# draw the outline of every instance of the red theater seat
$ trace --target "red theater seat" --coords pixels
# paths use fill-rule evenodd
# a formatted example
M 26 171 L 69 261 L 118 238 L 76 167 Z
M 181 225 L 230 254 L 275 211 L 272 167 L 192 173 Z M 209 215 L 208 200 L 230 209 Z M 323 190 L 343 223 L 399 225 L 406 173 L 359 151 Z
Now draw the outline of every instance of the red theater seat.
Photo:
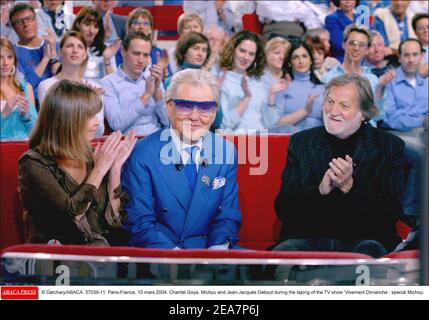
M 242 16 L 243 30 L 246 30 L 254 32 L 260 35 L 262 34 L 263 25 L 259 22 L 258 17 L 255 13 L 251 13 L 249 14 L 245 14 Z
M 418 250 L 408 250 L 404 251 L 391 253 L 383 257 L 383 258 L 398 259 L 416 259 L 420 257 L 420 254 Z

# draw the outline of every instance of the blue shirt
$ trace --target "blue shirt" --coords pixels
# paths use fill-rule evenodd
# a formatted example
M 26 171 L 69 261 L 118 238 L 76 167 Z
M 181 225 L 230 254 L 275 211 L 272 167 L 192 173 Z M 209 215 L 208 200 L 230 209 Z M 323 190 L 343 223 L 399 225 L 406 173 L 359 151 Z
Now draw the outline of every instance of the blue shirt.
M 325 28 L 329 31 L 330 35 L 330 39 L 332 47 L 332 52 L 333 56 L 341 62 L 343 62 L 344 58 L 344 50 L 342 46 L 343 42 L 343 33 L 347 26 L 351 24 L 356 20 L 356 15 L 352 21 L 338 8 L 336 11 L 326 17 L 325 22 Z
M 140 98 L 145 93 L 146 78 L 150 75 L 147 67 L 138 80 L 131 79 L 120 67 L 117 71 L 104 77 L 101 81 L 101 85 L 105 91 L 103 100 L 105 111 L 105 116 L 110 126 L 114 130 L 118 130 L 125 134 L 131 129 L 135 130 L 136 135 L 143 136 L 149 135 L 163 126 L 169 123 L 166 113 L 165 103 L 163 99 L 157 102 L 151 97 L 147 105 L 143 105 Z
M 24 92 L 26 98 L 30 103 L 28 114 L 26 116 L 22 116 L 19 110 L 19 107 L 16 107 L 6 118 L 1 114 L 0 140 L 5 140 L 12 139 L 14 140 L 27 139 L 37 119 L 37 112 L 35 107 L 32 103 L 27 89 L 27 85 L 26 81 L 20 82 L 20 86 Z
M 35 71 L 36 66 L 40 63 L 43 58 L 44 48 L 47 44 L 43 39 L 40 46 L 36 48 L 32 48 L 15 44 L 16 55 L 18 63 L 18 70 L 24 74 L 26 80 L 32 85 L 36 100 L 38 100 L 38 86 L 40 82 L 53 76 L 51 70 L 52 64 L 49 62 L 43 73 L 40 77 Z
M 386 114 L 383 124 L 383 127 L 402 131 L 409 131 L 416 128 L 423 127 L 424 120 L 428 113 L 428 78 L 422 78 L 417 72 L 416 79 L 416 86 L 414 87 L 405 76 L 404 70 L 400 66 L 397 70 L 396 78 L 385 87 L 386 95 L 384 106 Z
M 388 0 L 380 0 L 374 7 L 372 1 L 370 0 L 361 0 L 359 3 L 359 5 L 363 5 L 368 7 L 370 11 L 370 14 L 373 15 L 376 9 L 380 8 L 384 8 L 389 6 L 390 5 L 390 1 Z
M 314 101 L 312 112 L 303 119 L 295 124 L 296 131 L 304 130 L 323 125 L 322 109 L 323 101 L 323 96 L 325 89 L 324 85 L 316 85 L 310 81 L 310 72 L 303 74 L 294 72 L 294 79 L 286 90 L 278 93 L 276 96 L 276 104 L 280 109 L 280 117 L 294 112 L 305 107 L 309 95 L 313 95 L 320 94 Z
M 249 77 L 248 83 L 252 96 L 250 101 L 244 112 L 240 115 L 235 109 L 244 95 L 241 85 L 242 75 L 232 71 L 228 71 L 221 88 L 221 107 L 223 114 L 223 119 L 221 128 L 230 131 L 237 131 L 241 129 L 255 131 L 271 127 L 277 122 L 278 116 L 278 108 L 268 107 L 268 94 L 266 86 L 262 80 L 255 77 Z
M 401 21 L 392 11 L 391 13 L 395 20 L 397 24 L 401 34 L 400 37 L 401 41 L 403 41 L 409 37 L 408 28 L 408 18 L 406 15 L 403 21 Z M 379 17 L 375 17 L 373 30 L 374 29 L 379 32 L 383 36 L 385 45 L 389 46 L 390 43 L 387 34 L 384 24 L 384 23 Z

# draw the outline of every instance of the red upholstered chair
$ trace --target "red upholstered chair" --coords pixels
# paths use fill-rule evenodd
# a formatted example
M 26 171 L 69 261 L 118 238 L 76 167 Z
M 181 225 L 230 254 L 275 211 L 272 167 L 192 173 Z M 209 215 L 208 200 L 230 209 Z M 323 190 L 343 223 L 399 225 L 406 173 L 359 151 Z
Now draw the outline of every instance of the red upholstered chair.
M 420 253 L 419 250 L 405 250 L 407 251 L 394 252 L 387 255 L 382 258 L 399 259 L 416 259 L 420 257 Z
M 249 14 L 245 14 L 242 16 L 243 30 L 253 31 L 254 32 L 260 35 L 262 34 L 262 31 L 263 25 L 259 22 L 258 17 L 255 13 L 251 13 Z

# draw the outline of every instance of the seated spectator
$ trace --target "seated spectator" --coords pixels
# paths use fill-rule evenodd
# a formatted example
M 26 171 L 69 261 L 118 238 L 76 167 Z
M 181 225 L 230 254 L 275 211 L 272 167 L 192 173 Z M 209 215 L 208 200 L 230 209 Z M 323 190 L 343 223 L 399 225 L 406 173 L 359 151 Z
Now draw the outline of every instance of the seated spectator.
M 19 39 L 12 26 L 9 20 L 9 12 L 14 3 L 14 1 L 10 0 L 4 0 L 6 1 L 1 1 L 0 12 L 0 36 L 10 40 L 14 45 Z
M 84 37 L 88 47 L 88 59 L 83 77 L 99 83 L 104 76 L 113 72 L 117 69 L 114 56 L 121 46 L 121 40 L 117 39 L 111 46 L 107 47 L 104 42 L 105 35 L 105 31 L 102 18 L 97 11 L 89 7 L 83 7 L 79 12 L 72 27 L 72 30 L 80 32 Z
M 54 84 L 61 80 L 65 79 L 85 84 L 92 88 L 99 94 L 101 94 L 103 90 L 98 84 L 90 80 L 86 80 L 82 78 L 82 71 L 84 68 L 84 64 L 87 57 L 87 44 L 82 34 L 75 31 L 68 31 L 62 38 L 60 44 L 59 55 L 62 61 L 62 63 L 57 74 L 53 77 L 45 80 L 41 82 L 38 88 L 38 95 L 41 102 L 42 102 L 48 91 Z M 103 106 L 97 114 L 99 120 L 99 124 L 96 131 L 96 136 L 102 136 L 104 133 L 104 110 Z
M 55 36 L 58 43 L 62 36 L 66 31 L 71 29 L 75 16 L 72 14 L 64 14 L 64 1 L 52 0 L 41 0 L 42 7 L 36 10 L 37 21 L 39 30 L 39 36 L 46 36 L 46 28 L 49 28 Z
M 381 127 L 392 130 L 391 132 L 403 139 L 406 143 L 405 162 L 405 168 L 408 173 L 405 190 L 405 194 L 402 200 L 405 215 L 418 216 L 418 204 L 420 200 L 420 195 L 418 191 L 423 174 L 423 160 L 427 150 L 422 138 L 425 134 L 424 125 L 428 120 L 428 78 L 422 78 L 418 72 L 423 53 L 423 48 L 421 43 L 416 39 L 409 39 L 402 42 L 399 47 L 401 67 L 397 69 L 397 73 L 393 81 L 386 86 L 386 98 L 384 102 L 384 108 L 387 113 Z
M 310 38 L 307 37 L 305 41 L 311 51 L 312 55 L 314 59 L 314 73 L 320 81 L 324 75 L 336 66 L 340 64 L 338 60 L 332 57 L 327 56 L 326 48 L 323 43 L 318 37 L 314 37 Z
M 45 244 L 52 240 L 64 244 L 108 245 L 125 218 L 122 205 L 126 195 L 120 190 L 121 168 L 134 146 L 136 139 L 131 132 L 122 142 L 120 133 L 116 132 L 109 136 L 102 145 L 98 144 L 92 152 L 90 143 L 94 136 L 99 121 L 96 115 L 101 110 L 101 98 L 88 86 L 67 80 L 62 80 L 53 86 L 43 101 L 38 120 L 29 141 L 30 149 L 19 159 L 19 189 L 24 210 L 25 242 Z
M 379 78 L 384 75 L 388 71 L 397 67 L 396 63 L 392 63 L 392 60 L 388 58 L 393 56 L 386 57 L 385 53 L 386 51 L 384 40 L 382 36 L 379 32 L 375 30 L 370 30 L 371 38 L 371 44 L 361 65 L 370 68 L 371 72 Z
M 203 21 L 199 15 L 192 13 L 184 13 L 178 18 L 177 27 L 177 31 L 180 37 L 181 35 L 191 32 L 196 32 L 203 33 L 204 27 Z M 179 68 L 175 59 L 174 55 L 175 47 L 171 47 L 168 52 L 168 56 L 170 60 L 170 67 L 173 74 L 177 72 Z
M 128 33 L 124 40 L 122 51 L 123 63 L 118 70 L 102 79 L 101 85 L 105 91 L 104 99 L 105 115 L 110 127 L 115 130 L 126 133 L 132 130 L 139 136 L 145 136 L 152 133 L 168 123 L 163 97 L 162 74 L 162 66 L 158 65 L 153 65 L 149 69 L 150 61 L 151 42 L 150 38 L 142 33 Z
M 422 78 L 418 72 L 419 66 L 423 56 L 424 50 L 420 41 L 416 39 L 409 39 L 402 42 L 399 47 L 401 67 L 397 69 L 396 75 L 392 82 L 386 86 L 386 97 L 384 105 L 386 115 L 383 123 L 383 127 L 404 132 L 410 131 L 418 128 L 423 129 L 424 120 L 428 115 L 428 78 Z
M 123 190 L 128 193 L 130 201 L 124 207 L 129 217 L 124 226 L 131 234 L 130 245 L 148 248 L 177 249 L 237 249 L 238 234 L 241 222 L 241 215 L 238 202 L 238 191 L 236 179 L 237 167 L 235 148 L 231 143 L 209 131 L 219 105 L 219 84 L 217 78 L 209 72 L 203 70 L 187 69 L 175 74 L 165 96 L 171 126 L 161 130 L 138 142 L 134 151 L 124 167 L 122 181 Z
M 34 125 L 37 118 L 37 112 L 35 106 L 33 91 L 31 85 L 24 81 L 19 81 L 15 78 L 17 67 L 17 61 L 15 51 L 11 42 L 5 38 L 0 38 L 0 89 L 0 109 L 1 117 L 0 140 L 15 139 L 24 139 L 28 138 L 30 132 Z
M 358 4 L 358 0 L 334 0 L 332 1 L 337 8 L 335 12 L 327 16 L 325 22 L 325 26 L 330 34 L 330 38 L 332 46 L 332 55 L 338 60 L 343 63 L 344 57 L 345 52 L 343 46 L 343 34 L 345 30 L 348 26 L 352 24 L 356 21 L 356 17 L 354 14 L 354 10 Z
M 264 38 L 267 40 L 271 39 L 272 37 L 281 36 L 289 40 L 289 41 L 298 40 L 302 37 L 305 31 L 305 28 L 309 29 L 321 27 L 323 26 L 323 21 L 319 20 L 319 17 L 323 19 L 325 15 L 321 15 L 313 8 L 315 7 L 308 4 L 308 1 L 257 1 L 256 12 L 259 18 L 260 22 L 264 24 L 263 31 Z
M 104 41 L 106 45 L 110 45 L 114 44 L 117 39 L 124 39 L 126 32 L 126 22 L 127 18 L 123 16 L 115 14 L 111 11 L 116 7 L 117 1 L 113 0 L 92 0 L 94 7 L 98 14 L 102 17 L 105 30 L 105 37 Z
M 275 93 L 280 91 L 286 89 L 286 85 L 287 81 L 282 78 L 283 74 L 283 70 L 282 69 L 285 58 L 290 47 L 290 43 L 285 39 L 281 37 L 274 37 L 266 43 L 265 48 L 266 61 L 267 65 L 263 75 L 261 78 L 266 86 L 267 90 L 273 89 L 273 85 L 277 85 L 274 88 Z
M 407 9 L 407 14 L 409 14 L 412 18 L 415 14 L 424 13 L 428 13 L 429 9 L 429 4 L 427 0 L 411 0 Z
M 201 17 L 202 21 L 205 26 L 215 25 L 221 28 L 230 36 L 234 31 L 234 26 L 235 18 L 234 13 L 231 6 L 230 1 L 221 0 L 209 1 L 189 1 L 184 0 L 183 7 L 185 13 L 191 13 L 196 14 Z
M 340 251 L 362 253 L 378 258 L 393 250 L 401 240 L 396 231 L 395 224 L 402 210 L 399 198 L 403 188 L 402 166 L 404 154 L 404 142 L 395 136 L 364 123 L 374 116 L 376 109 L 370 84 L 366 78 L 353 74 L 346 74 L 333 79 L 327 86 L 323 108 L 324 127 L 313 128 L 293 135 L 288 147 L 287 163 L 282 176 L 282 185 L 275 202 L 275 207 L 278 218 L 283 222 L 281 241 L 274 249 L 281 251 Z
M 416 14 L 413 19 L 412 22 L 413 29 L 423 46 L 425 51 L 420 67 L 419 72 L 422 77 L 428 77 L 429 48 L 429 16 L 426 12 L 421 14 Z
M 152 28 L 154 23 L 152 14 L 146 9 L 142 8 L 136 8 L 128 14 L 127 25 L 127 32 L 141 32 L 145 34 L 151 38 L 152 43 L 152 47 L 150 55 L 151 57 L 151 63 L 154 64 L 162 63 L 165 65 L 163 77 L 165 78 L 172 75 L 169 65 L 169 59 L 168 54 L 166 50 L 162 50 L 154 45 L 154 36 Z M 116 55 L 116 62 L 118 66 L 122 63 L 122 59 L 121 50 L 119 50 Z
M 195 32 L 191 32 L 185 34 L 181 36 L 177 43 L 175 53 L 175 57 L 177 62 L 179 66 L 179 71 L 184 70 L 189 68 L 196 69 L 200 69 L 204 67 L 209 60 L 211 54 L 209 44 L 208 38 L 204 35 L 200 33 Z M 171 81 L 172 77 L 168 77 L 164 83 L 165 88 L 169 88 L 168 87 Z
M 281 91 L 276 94 L 276 104 L 280 109 L 279 115 L 280 117 L 274 128 L 270 128 L 270 132 L 292 133 L 322 125 L 322 107 L 324 88 L 320 81 L 314 73 L 314 59 L 310 49 L 304 41 L 300 43 L 293 43 L 284 62 L 282 69 L 284 74 L 288 74 L 292 80 L 285 90 Z
M 222 129 L 235 132 L 245 130 L 252 132 L 269 128 L 276 123 L 278 116 L 277 114 L 278 110 L 275 103 L 275 94 L 273 93 L 268 97 L 266 87 L 261 78 L 265 68 L 266 64 L 264 49 L 261 41 L 258 35 L 249 31 L 242 31 L 234 35 L 226 45 L 221 57 L 221 67 L 226 69 L 226 74 L 222 75 L 223 81 L 221 89 L 221 107 L 223 115 Z
M 55 74 L 59 66 L 56 48 L 56 42 L 54 34 L 48 29 L 48 36 L 41 38 L 37 36 L 38 28 L 35 11 L 33 7 L 25 3 L 18 3 L 13 6 L 9 13 L 9 19 L 20 40 L 15 45 L 16 56 L 18 63 L 18 69 L 24 74 L 25 78 L 31 85 L 34 91 L 36 102 L 36 106 L 38 106 L 38 95 L 37 91 L 39 83 Z
M 343 64 L 337 66 L 329 72 L 325 74 L 321 81 L 326 84 L 336 76 L 348 73 L 360 75 L 368 79 L 371 85 L 377 104 L 381 101 L 383 94 L 384 86 L 394 78 L 394 71 L 389 72 L 382 76 L 378 79 L 371 71 L 369 68 L 362 66 L 362 62 L 367 53 L 368 49 L 371 43 L 370 31 L 364 28 L 358 28 L 354 23 L 353 25 L 348 26 L 344 32 L 343 42 L 343 46 L 345 50 L 345 55 Z M 371 120 L 371 124 L 375 126 L 375 121 L 383 120 L 384 114 L 384 109 L 380 108 L 378 111 L 379 113 L 376 118 Z
M 119 0 L 117 1 L 116 2 L 118 7 L 124 7 L 128 6 L 133 7 L 151 7 L 155 5 L 155 1 L 153 0 L 134 0 L 130 1 L 124 0 Z
M 378 31 L 383 36 L 386 47 L 386 55 L 395 54 L 393 55 L 398 55 L 398 47 L 401 41 L 410 38 L 417 38 L 412 27 L 412 16 L 406 13 L 410 1 L 403 1 L 391 1 L 390 7 L 377 9 L 374 14 L 374 29 Z
M 207 37 L 209 42 L 210 51 L 210 55 L 209 60 L 206 65 L 205 68 L 216 75 L 220 74 L 220 55 L 224 48 L 228 40 L 228 36 L 226 32 L 218 26 L 210 26 L 205 29 L 204 33 Z

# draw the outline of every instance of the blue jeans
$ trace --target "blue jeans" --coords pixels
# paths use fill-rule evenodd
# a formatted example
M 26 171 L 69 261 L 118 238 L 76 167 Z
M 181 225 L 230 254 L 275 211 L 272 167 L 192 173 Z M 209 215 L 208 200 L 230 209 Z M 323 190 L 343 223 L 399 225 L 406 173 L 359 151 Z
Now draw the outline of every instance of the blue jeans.
M 387 252 L 383 245 L 377 241 L 367 239 L 352 241 L 341 240 L 330 238 L 307 238 L 303 239 L 289 239 L 282 242 L 274 247 L 273 251 L 330 251 L 349 252 L 365 254 L 375 258 L 381 257 L 387 254 Z

